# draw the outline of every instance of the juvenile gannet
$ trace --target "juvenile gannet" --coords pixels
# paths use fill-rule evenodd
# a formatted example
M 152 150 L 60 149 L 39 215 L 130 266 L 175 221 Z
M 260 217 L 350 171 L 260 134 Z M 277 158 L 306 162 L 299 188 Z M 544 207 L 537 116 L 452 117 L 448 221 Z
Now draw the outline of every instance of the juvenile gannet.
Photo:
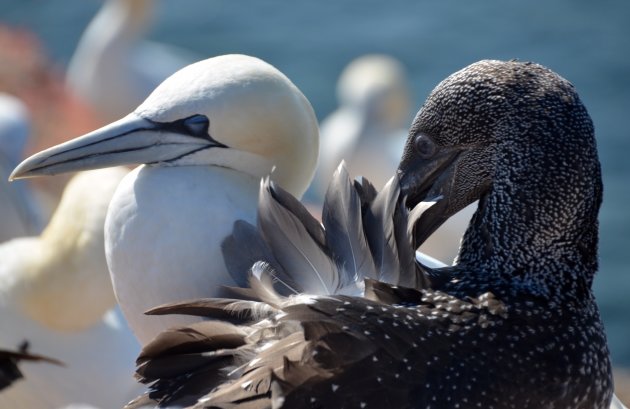
M 104 253 L 104 223 L 108 204 L 118 183 L 129 171 L 119 167 L 80 173 L 71 179 L 51 220 L 40 236 L 19 238 L 0 244 L 0 345 L 11 346 L 28 340 L 33 350 L 58 359 L 65 364 L 63 368 L 45 365 L 21 365 L 26 379 L 0 394 L 0 408 L 58 408 L 73 404 L 89 404 L 101 408 L 120 407 L 140 391 L 130 374 L 133 369 L 132 362 L 140 347 L 119 312 L 113 309 L 116 304 L 112 289 Z
M 413 122 L 399 169 L 401 196 L 410 207 L 430 196 L 441 198 L 421 215 L 413 230 L 413 241 L 422 241 L 449 216 L 476 199 L 480 204 L 463 239 L 458 265 L 423 273 L 419 285 L 410 289 L 368 279 L 365 297 L 299 294 L 292 297 L 281 297 L 274 288 L 292 288 L 294 278 L 302 276 L 297 259 L 305 257 L 317 263 L 323 282 L 335 283 L 326 262 L 341 270 L 361 259 L 371 268 L 364 251 L 347 251 L 347 243 L 356 243 L 356 229 L 371 229 L 369 217 L 356 218 L 356 201 L 334 200 L 329 210 L 337 215 L 333 228 L 324 230 L 284 196 L 272 193 L 271 206 L 264 201 L 259 210 L 280 232 L 259 222 L 259 236 L 253 240 L 267 264 L 258 262 L 252 269 L 251 290 L 239 292 L 247 298 L 186 301 L 157 308 L 152 313 L 185 313 L 216 319 L 165 332 L 144 348 L 139 360 L 138 376 L 151 385 L 151 392 L 131 406 L 154 402 L 162 407 L 229 408 L 493 408 L 498 409 L 609 408 L 613 399 L 612 375 L 606 339 L 591 287 L 597 267 L 598 212 L 603 188 L 592 123 L 572 84 L 548 69 L 532 63 L 481 61 L 449 76 L 434 89 Z M 390 241 L 398 237 L 395 230 L 384 231 L 388 247 L 401 250 Z M 398 260 L 414 260 L 406 248 Z M 294 249 L 309 249 L 287 260 Z M 359 189 L 362 210 L 366 195 Z M 249 257 L 250 249 L 244 248 L 243 257 Z
M 167 302 L 218 294 L 223 285 L 246 285 L 246 277 L 230 277 L 221 256 L 220 243 L 230 233 L 235 219 L 254 222 L 260 178 L 271 173 L 272 178 L 295 196 L 301 196 L 312 179 L 318 152 L 318 135 L 317 122 L 311 104 L 289 79 L 272 66 L 256 58 L 240 55 L 226 55 L 205 60 L 186 67 L 165 80 L 135 111 L 122 119 L 91 133 L 34 155 L 16 168 L 12 176 L 16 178 L 125 164 L 143 164 L 122 180 L 111 202 L 105 228 L 107 259 L 115 292 L 124 314 L 138 339 L 145 344 L 163 329 L 182 322 L 181 318 L 144 316 L 144 311 Z
M 38 234 L 43 226 L 43 216 L 28 184 L 23 182 L 16 184 L 9 184 L 7 180 L 12 170 L 24 156 L 24 151 L 30 135 L 31 130 L 28 110 L 18 98 L 5 93 L 0 93 L 0 243 L 15 237 Z
M 145 99 L 156 86 L 173 73 L 193 61 L 185 53 L 175 48 L 142 40 L 149 27 L 155 5 L 153 0 L 106 0 L 101 8 L 85 30 L 68 65 L 66 81 L 70 90 L 94 108 L 103 120 L 108 122 L 116 120 L 127 114 Z

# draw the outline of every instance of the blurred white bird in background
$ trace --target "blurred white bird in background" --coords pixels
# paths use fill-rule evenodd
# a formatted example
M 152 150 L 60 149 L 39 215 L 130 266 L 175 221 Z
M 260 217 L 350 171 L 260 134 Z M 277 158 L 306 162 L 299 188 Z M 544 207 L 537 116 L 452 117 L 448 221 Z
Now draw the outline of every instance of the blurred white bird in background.
M 151 23 L 155 0 L 107 0 L 85 30 L 69 63 L 65 80 L 70 90 L 94 108 L 105 123 L 122 117 L 139 105 L 157 85 L 173 73 L 196 59 L 191 53 L 176 47 L 144 40 Z
M 51 220 L 40 236 L 17 238 L 0 244 L 0 345 L 15 347 L 27 339 L 32 350 L 55 358 L 65 363 L 65 367 L 22 364 L 21 369 L 25 377 L 0 395 L 0 408 L 58 408 L 70 405 L 90 405 L 102 408 L 120 407 L 141 390 L 132 377 L 135 357 L 140 349 L 118 310 L 112 310 L 116 304 L 112 289 L 104 253 L 104 222 L 108 205 L 116 187 L 128 171 L 121 167 L 81 173 L 71 179 Z
M 362 56 L 352 61 L 342 72 L 337 83 L 337 96 L 340 107 L 321 122 L 320 131 L 320 153 L 318 166 L 311 190 L 315 193 L 321 203 L 332 175 L 342 159 L 346 161 L 349 174 L 366 176 L 379 190 L 396 170 L 408 131 L 411 113 L 411 103 L 409 95 L 409 85 L 405 68 L 398 60 L 386 55 L 372 54 Z

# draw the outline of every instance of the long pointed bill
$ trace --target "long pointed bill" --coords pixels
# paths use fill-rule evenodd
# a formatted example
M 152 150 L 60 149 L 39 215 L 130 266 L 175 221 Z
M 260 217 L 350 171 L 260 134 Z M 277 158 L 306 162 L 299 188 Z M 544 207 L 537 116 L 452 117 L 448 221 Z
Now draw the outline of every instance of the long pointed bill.
M 401 163 L 398 171 L 400 179 L 401 195 L 406 197 L 406 204 L 409 209 L 428 198 L 441 197 L 443 198 L 424 212 L 415 224 L 413 230 L 414 242 L 418 247 L 451 216 L 455 213 L 450 206 L 449 198 L 452 192 L 455 164 L 460 151 L 456 150 L 446 150 L 429 159 L 414 158 L 409 161 Z
M 145 164 L 173 161 L 197 151 L 212 147 L 225 147 L 212 139 L 188 135 L 181 132 L 181 128 L 171 123 L 162 123 L 150 121 L 133 113 L 117 121 L 92 132 L 38 153 L 28 158 L 15 168 L 10 176 L 9 180 L 31 177 L 122 165 Z

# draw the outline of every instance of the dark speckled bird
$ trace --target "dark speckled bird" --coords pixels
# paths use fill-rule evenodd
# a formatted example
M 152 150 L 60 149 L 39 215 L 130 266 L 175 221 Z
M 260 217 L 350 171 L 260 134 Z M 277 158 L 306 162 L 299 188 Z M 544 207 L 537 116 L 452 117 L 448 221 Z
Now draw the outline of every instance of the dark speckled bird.
M 268 186 L 269 197 L 295 217 L 275 218 L 279 231 L 295 230 L 283 241 L 270 236 L 269 227 L 258 225 L 258 234 L 242 257 L 247 260 L 255 253 L 269 264 L 258 263 L 252 268 L 251 290 L 239 292 L 244 300 L 212 299 L 192 301 L 159 308 L 152 313 L 181 313 L 205 316 L 216 319 L 163 333 L 144 349 L 139 359 L 138 377 L 153 390 L 130 406 L 151 404 L 214 408 L 379 408 L 606 409 L 614 396 L 611 369 L 604 330 L 591 287 L 597 267 L 598 212 L 603 192 L 592 123 L 572 84 L 549 70 L 533 63 L 481 61 L 453 74 L 435 88 L 413 122 L 398 173 L 401 192 L 390 196 L 410 209 L 428 198 L 442 197 L 420 216 L 412 231 L 409 247 L 419 244 L 450 216 L 476 199 L 480 204 L 465 234 L 456 266 L 431 270 L 420 266 L 408 272 L 409 248 L 400 244 L 400 226 L 416 221 L 397 206 L 388 206 L 395 227 L 369 215 L 378 199 L 365 185 L 355 184 L 352 205 L 337 203 L 329 212 L 348 210 L 350 217 L 339 217 L 350 225 L 360 206 L 361 228 L 335 230 L 351 244 L 340 251 L 328 236 L 332 228 L 315 225 L 296 205 Z M 333 267 L 319 267 L 318 279 L 326 281 L 349 265 L 363 265 L 365 250 L 370 256 L 366 271 L 392 255 L 400 269 L 393 280 L 384 280 L 384 271 L 362 275 L 361 268 L 350 268 L 358 281 L 366 277 L 364 297 L 345 295 L 278 295 L 280 287 L 298 292 L 293 279 L 303 272 L 290 271 L 280 256 L 291 247 L 310 249 L 308 260 L 329 258 Z M 371 229 L 382 233 L 383 240 L 370 239 Z M 368 244 L 360 244 L 363 233 Z

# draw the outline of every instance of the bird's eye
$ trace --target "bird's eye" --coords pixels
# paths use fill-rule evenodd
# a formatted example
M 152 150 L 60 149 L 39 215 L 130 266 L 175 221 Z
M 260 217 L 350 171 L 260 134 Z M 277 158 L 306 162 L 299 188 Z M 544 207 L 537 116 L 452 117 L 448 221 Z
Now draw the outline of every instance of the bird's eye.
M 203 115 L 197 114 L 185 119 L 183 125 L 191 135 L 204 137 L 208 135 L 209 121 L 207 117 Z
M 424 158 L 428 158 L 432 157 L 435 153 L 437 149 L 435 144 L 431 138 L 426 135 L 422 134 L 418 134 L 415 138 L 414 144 L 416 152 L 420 157 Z

